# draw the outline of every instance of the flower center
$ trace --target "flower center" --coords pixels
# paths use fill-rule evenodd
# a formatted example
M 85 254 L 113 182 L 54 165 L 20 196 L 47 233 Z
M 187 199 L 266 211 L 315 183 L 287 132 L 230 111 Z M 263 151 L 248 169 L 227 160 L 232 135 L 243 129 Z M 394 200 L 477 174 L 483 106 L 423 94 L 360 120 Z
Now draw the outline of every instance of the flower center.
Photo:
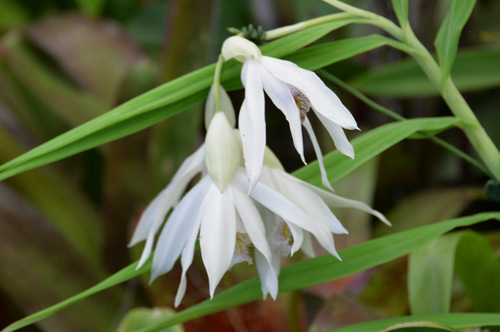
M 253 261 L 249 254 L 249 248 L 252 243 L 247 233 L 236 232 L 236 239 L 234 255 L 231 264 L 231 266 L 244 261 L 248 262 L 248 264 L 252 264 Z
M 306 119 L 307 114 L 311 108 L 311 104 L 309 100 L 302 92 L 297 89 L 293 87 L 289 87 L 292 93 L 294 100 L 299 111 L 300 117 L 303 123 Z

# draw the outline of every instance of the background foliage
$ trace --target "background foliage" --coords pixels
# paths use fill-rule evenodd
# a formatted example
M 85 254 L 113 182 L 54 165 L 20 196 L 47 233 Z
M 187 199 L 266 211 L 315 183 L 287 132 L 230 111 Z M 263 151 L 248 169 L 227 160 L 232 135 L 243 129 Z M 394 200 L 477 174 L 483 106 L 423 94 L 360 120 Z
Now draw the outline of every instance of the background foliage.
M 448 312 L 499 312 L 500 270 L 498 259 L 500 236 L 497 222 L 484 220 L 500 218 L 496 213 L 453 219 L 478 213 L 499 210 L 499 204 L 486 198 L 483 188 L 488 177 L 466 162 L 428 140 L 415 133 L 434 133 L 475 158 L 471 145 L 455 124 L 450 112 L 417 64 L 399 51 L 386 46 L 387 41 L 370 35 L 380 30 L 368 25 L 331 26 L 303 34 L 303 42 L 265 45 L 270 55 L 285 56 L 309 69 L 323 69 L 405 118 L 441 117 L 394 122 L 334 82 L 328 82 L 358 120 L 362 132 L 350 132 L 357 155 L 354 163 L 333 152 L 325 161 L 337 194 L 372 204 L 393 222 L 392 229 L 374 222 L 366 214 L 344 209 L 335 212 L 351 234 L 335 238 L 344 262 L 326 256 L 306 263 L 296 255 L 280 279 L 281 293 L 277 301 L 260 301 L 257 280 L 254 266 L 237 265 L 225 276 L 215 299 L 207 303 L 207 279 L 200 259 L 190 268 L 188 292 L 180 310 L 190 308 L 169 321 L 170 310 L 152 312 L 134 309 L 141 307 L 171 307 L 181 271 L 177 268 L 148 287 L 149 273 L 139 275 L 130 264 L 138 258 L 141 247 L 126 248 L 131 232 L 143 208 L 166 183 L 184 158 L 203 140 L 202 110 L 211 72 L 210 66 L 180 80 L 193 94 L 171 98 L 174 85 L 165 85 L 127 104 L 123 103 L 154 88 L 215 61 L 222 41 L 230 35 L 225 29 L 255 23 L 268 29 L 335 12 L 334 8 L 320 1 L 166 0 L 59 0 L 31 1 L 3 0 L 0 4 L 0 160 L 2 164 L 27 151 L 118 106 L 138 112 L 107 131 L 81 132 L 88 139 L 72 146 L 70 135 L 64 145 L 80 151 L 97 147 L 49 165 L 9 177 L 24 170 L 4 171 L 0 188 L 0 327 L 83 292 L 119 270 L 125 277 L 109 281 L 119 285 L 89 297 L 26 329 L 34 331 L 99 331 L 120 328 L 122 332 L 139 321 L 173 323 L 184 321 L 184 330 L 271 331 L 312 327 L 325 330 L 362 322 L 412 314 L 453 325 Z M 499 147 L 500 57 L 500 3 L 484 0 L 476 4 L 460 38 L 454 65 L 448 70 L 495 144 Z M 433 41 L 452 1 L 411 0 L 409 10 L 412 29 L 425 46 L 434 52 Z M 283 118 L 268 105 L 268 143 L 290 172 L 302 166 L 294 150 Z M 235 64 L 225 67 L 225 83 L 236 106 L 243 98 Z M 396 16 L 389 2 L 361 0 L 349 2 L 395 20 Z M 294 174 L 313 183 L 319 183 L 317 167 L 312 163 Z M 33 166 L 68 155 L 62 147 L 52 155 L 33 158 Z M 477 325 L 498 324 L 498 316 L 466 316 Z M 322 133 L 324 151 L 333 150 L 327 133 Z M 308 161 L 314 160 L 312 147 L 306 144 Z M 439 236 L 455 228 L 467 226 L 467 230 Z M 305 50 L 296 51 L 335 29 Z M 132 134 L 100 146 L 103 141 L 124 136 L 126 131 Z

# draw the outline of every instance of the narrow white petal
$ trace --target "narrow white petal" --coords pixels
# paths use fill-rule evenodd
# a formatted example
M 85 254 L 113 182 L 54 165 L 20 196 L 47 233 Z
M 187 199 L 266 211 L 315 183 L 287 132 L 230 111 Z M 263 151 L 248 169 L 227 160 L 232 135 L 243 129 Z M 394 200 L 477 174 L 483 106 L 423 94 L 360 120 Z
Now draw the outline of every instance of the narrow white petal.
M 177 307 L 181 302 L 185 294 L 187 281 L 186 278 L 186 273 L 191 264 L 193 260 L 195 245 L 196 240 L 198 235 L 198 231 L 200 227 L 201 217 L 200 212 L 196 219 L 196 223 L 193 228 L 183 249 L 181 258 L 182 272 L 181 278 L 177 293 L 175 299 L 175 307 Z
M 255 60 L 250 60 L 245 61 L 242 71 L 242 80 L 245 87 L 245 98 L 240 111 L 239 120 L 239 128 L 242 141 L 244 158 L 248 176 L 251 184 L 250 189 L 255 185 L 259 179 L 263 163 L 266 143 L 266 131 L 264 103 L 264 94 L 262 89 L 262 85 L 259 73 L 259 63 Z
M 357 124 L 349 110 L 345 107 L 335 93 L 328 88 L 315 73 L 301 68 L 295 64 L 291 62 L 270 57 L 264 56 L 259 61 L 277 78 L 282 81 L 297 88 L 310 100 L 312 106 L 316 112 L 320 113 L 330 120 L 347 129 L 357 129 Z
M 304 237 L 304 233 L 302 229 L 294 224 L 290 223 L 286 223 L 292 234 L 293 241 L 290 253 L 291 256 L 296 252 L 301 249 L 303 245 Z
M 315 254 L 313 245 L 311 235 L 309 232 L 305 232 L 304 235 L 304 240 L 301 248 L 305 254 L 312 258 L 313 258 L 316 256 Z
M 323 185 L 327 188 L 331 190 L 332 192 L 334 191 L 329 181 L 326 170 L 324 164 L 322 152 L 316 137 L 313 129 L 307 116 L 303 124 L 310 137 L 318 162 L 320 169 L 321 176 Z
M 331 121 L 319 113 L 316 114 L 327 130 L 332 138 L 334 142 L 336 148 L 343 154 L 348 156 L 353 159 L 355 154 L 354 149 L 348 140 L 342 128 L 342 127 Z
M 200 245 L 203 262 L 207 271 L 209 282 L 210 296 L 213 297 L 215 289 L 222 277 L 229 267 L 233 258 L 236 238 L 236 214 L 231 187 L 227 187 L 225 191 L 221 192 L 215 185 L 212 185 L 209 190 L 203 202 L 202 210 L 202 218 L 200 232 Z
M 290 91 L 287 85 L 270 74 L 268 70 L 262 66 L 260 66 L 260 73 L 263 87 L 267 94 L 278 109 L 280 109 L 289 123 L 291 133 L 294 145 L 304 164 L 306 164 L 304 156 L 300 112 Z
M 271 261 L 270 263 L 258 250 L 255 250 L 255 259 L 257 268 L 261 283 L 261 288 L 263 295 L 263 300 L 265 300 L 268 292 L 275 301 L 278 293 L 278 278 L 279 268 L 278 269 L 278 273 L 276 273 Z M 274 262 L 275 261 L 280 259 L 280 255 L 276 255 L 279 257 L 273 257 Z M 279 261 L 277 265 L 279 266 Z
M 321 197 L 324 202 L 331 208 L 353 208 L 358 209 L 371 214 L 376 217 L 381 221 L 389 226 L 393 226 L 391 224 L 383 214 L 376 210 L 372 208 L 368 205 L 360 201 L 345 198 L 328 192 L 309 184 L 306 184 L 308 187 Z
M 128 246 L 133 246 L 139 242 L 155 235 L 159 229 L 166 214 L 172 206 L 176 204 L 184 191 L 187 185 L 197 173 L 202 171 L 204 160 L 204 146 L 201 146 L 197 151 L 186 159 L 176 173 L 167 187 L 161 191 L 159 195 L 150 203 L 143 213 L 134 232 L 133 236 Z
M 158 239 L 153 260 L 151 278 L 151 282 L 160 275 L 170 271 L 185 245 L 186 242 L 192 232 L 198 232 L 197 226 L 199 222 L 200 207 L 209 187 L 212 182 L 207 175 L 194 187 L 189 191 L 177 206 L 169 217 Z
M 234 200 L 235 206 L 246 231 L 256 249 L 260 251 L 270 263 L 271 258 L 271 252 L 266 239 L 265 229 L 264 224 L 259 212 L 250 198 L 236 187 L 234 187 L 233 190 Z

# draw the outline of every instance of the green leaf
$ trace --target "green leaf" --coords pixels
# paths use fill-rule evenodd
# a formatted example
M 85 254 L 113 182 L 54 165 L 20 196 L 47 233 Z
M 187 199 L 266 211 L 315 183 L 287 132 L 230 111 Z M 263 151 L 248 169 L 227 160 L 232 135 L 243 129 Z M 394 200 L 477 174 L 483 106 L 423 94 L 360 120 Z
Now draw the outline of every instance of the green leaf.
M 443 130 L 452 126 L 459 121 L 453 117 L 442 117 L 440 118 L 426 118 L 414 119 L 386 124 L 370 131 L 365 134 L 358 137 L 351 141 L 356 153 L 355 159 L 353 160 L 341 154 L 337 150 L 327 155 L 324 159 L 325 168 L 336 170 L 333 172 L 329 172 L 329 179 L 331 183 L 336 181 L 364 163 L 394 145 L 415 133 L 419 131 Z M 319 167 L 316 160 L 307 167 L 302 168 L 294 173 L 294 175 L 314 185 L 321 186 L 321 178 L 318 171 Z
M 372 95 L 396 97 L 435 96 L 440 95 L 437 89 L 433 86 L 417 63 L 410 59 L 393 65 L 389 65 L 373 71 L 367 72 L 353 78 L 349 83 L 353 86 L 361 91 Z M 457 55 L 455 64 L 451 71 L 452 78 L 457 87 L 461 91 L 475 91 L 500 86 L 500 49 L 496 48 L 476 47 L 465 50 L 461 50 Z
M 500 295 L 500 265 L 496 260 L 493 250 L 485 238 L 478 234 L 468 231 L 443 236 L 434 240 L 427 245 L 417 250 L 410 255 L 409 266 L 409 277 L 408 281 L 411 310 L 413 315 L 428 314 L 449 313 L 452 294 L 453 275 L 454 267 L 463 283 L 477 311 L 490 312 L 500 311 L 500 305 L 497 300 Z
M 50 316 L 55 313 L 92 295 L 138 276 L 150 270 L 151 266 L 151 260 L 150 260 L 139 269 L 136 270 L 137 262 L 126 267 L 99 283 L 83 292 L 76 295 L 48 308 L 26 317 L 11 324 L 2 330 L 2 332 L 7 332 L 14 331 L 39 321 Z
M 101 12 L 104 5 L 105 0 L 76 0 L 76 2 L 81 11 L 92 16 L 98 16 Z
M 0 3 L 0 30 L 8 29 L 12 27 L 23 25 L 29 21 L 29 13 L 24 6 L 15 0 L 2 0 Z
M 335 329 L 335 332 L 356 332 L 360 331 L 367 332 L 379 332 L 395 324 L 410 322 L 420 322 L 425 321 L 439 323 L 454 328 L 461 329 L 472 328 L 480 326 L 500 326 L 500 314 L 480 313 L 452 313 L 448 314 L 426 315 L 407 316 L 368 322 L 339 328 Z
M 133 133 L 152 125 L 173 115 L 197 103 L 205 98 L 213 76 L 214 65 L 210 65 L 165 84 L 129 101 L 102 115 L 79 126 L 47 142 L 0 166 L 4 172 L 0 173 L 0 180 L 10 177 L 23 171 L 49 163 Z M 278 40 L 262 47 L 264 54 L 276 56 L 283 56 L 319 38 L 342 23 L 333 22 L 308 29 Z M 236 77 L 241 67 L 236 61 L 230 61 L 224 67 L 222 78 L 226 81 Z
M 344 261 L 339 261 L 331 255 L 327 255 L 292 265 L 282 269 L 280 276 L 280 293 L 303 288 L 333 280 L 359 272 L 402 256 L 418 248 L 437 237 L 457 227 L 467 226 L 487 220 L 492 219 L 500 220 L 500 213 L 482 213 L 471 216 L 454 219 L 373 240 L 338 252 Z M 216 295 L 212 300 L 207 300 L 166 319 L 162 322 L 143 331 L 152 331 L 223 310 L 256 300 L 261 297 L 260 282 L 258 278 L 252 278 Z M 135 271 L 136 263 L 132 264 L 95 286 L 75 296 L 46 309 L 22 319 L 8 326 L 2 331 L 7 332 L 29 325 L 50 316 L 60 310 L 98 292 L 137 276 L 151 269 L 151 259 L 146 265 Z
M 137 330 L 148 326 L 153 324 L 164 318 L 172 315 L 176 312 L 174 310 L 167 308 L 134 308 L 127 313 L 121 322 L 117 329 L 117 332 L 132 332 Z M 179 325 L 159 330 L 156 332 L 183 332 L 184 330 L 181 325 Z
M 474 0 L 454 0 L 451 1 L 449 10 L 440 28 L 434 43 L 437 53 L 439 62 L 443 71 L 443 80 L 446 80 L 449 74 L 456 56 L 461 32 L 471 14 L 476 1 Z
M 392 0 L 393 8 L 399 21 L 401 26 L 403 27 L 407 25 L 408 23 L 408 0 Z

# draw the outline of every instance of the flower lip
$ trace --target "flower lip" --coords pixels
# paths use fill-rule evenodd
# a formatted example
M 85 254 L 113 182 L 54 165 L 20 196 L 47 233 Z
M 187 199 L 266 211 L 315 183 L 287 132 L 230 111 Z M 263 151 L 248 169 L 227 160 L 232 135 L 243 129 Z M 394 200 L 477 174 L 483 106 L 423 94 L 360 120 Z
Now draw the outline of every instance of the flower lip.
M 259 48 L 252 42 L 242 37 L 238 36 L 232 36 L 225 40 L 222 47 L 222 55 L 226 61 L 230 59 L 234 58 L 243 63 L 247 57 L 256 59 L 261 58 L 262 54 Z

